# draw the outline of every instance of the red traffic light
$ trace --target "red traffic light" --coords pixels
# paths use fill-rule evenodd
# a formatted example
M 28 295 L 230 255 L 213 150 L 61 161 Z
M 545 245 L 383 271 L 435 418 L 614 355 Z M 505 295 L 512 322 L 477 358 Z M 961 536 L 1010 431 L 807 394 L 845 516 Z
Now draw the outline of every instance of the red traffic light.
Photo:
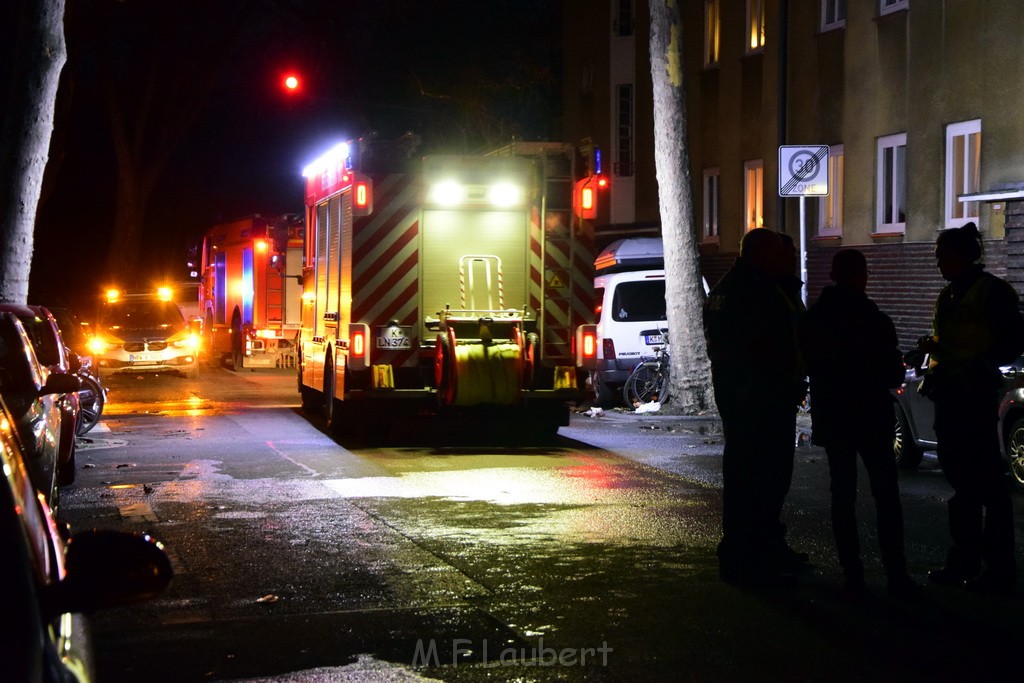
M 282 86 L 287 93 L 295 93 L 299 91 L 301 87 L 301 80 L 297 74 L 290 72 L 283 76 L 282 81 Z

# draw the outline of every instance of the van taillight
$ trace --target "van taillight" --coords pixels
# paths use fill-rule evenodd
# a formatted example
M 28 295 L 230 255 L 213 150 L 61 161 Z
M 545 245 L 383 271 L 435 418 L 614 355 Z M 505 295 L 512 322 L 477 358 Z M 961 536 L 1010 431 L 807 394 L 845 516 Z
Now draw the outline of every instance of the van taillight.
M 603 358 L 606 360 L 615 359 L 616 355 L 615 352 L 615 348 L 613 339 L 607 338 L 602 340 Z

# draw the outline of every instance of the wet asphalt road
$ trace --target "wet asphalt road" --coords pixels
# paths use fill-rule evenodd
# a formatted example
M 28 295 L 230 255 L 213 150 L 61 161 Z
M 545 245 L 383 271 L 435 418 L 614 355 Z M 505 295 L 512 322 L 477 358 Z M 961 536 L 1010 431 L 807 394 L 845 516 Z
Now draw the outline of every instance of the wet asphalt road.
M 719 581 L 714 553 L 718 535 L 721 437 L 714 421 L 607 413 L 596 418 L 577 414 L 552 445 L 514 447 L 438 437 L 457 433 L 407 424 L 394 436 L 398 445 L 366 447 L 335 442 L 298 410 L 293 371 L 231 372 L 216 368 L 194 382 L 172 376 L 124 376 L 109 379 L 110 397 L 103 423 L 80 443 L 78 482 L 62 492 L 62 513 L 74 529 L 93 527 L 148 531 L 166 544 L 177 574 L 169 590 L 157 600 L 94 615 L 98 676 L 104 681 L 313 680 L 965 680 L 1020 680 L 1019 644 L 1024 633 L 1024 599 L 982 598 L 951 589 L 928 588 L 924 601 L 909 603 L 887 598 L 874 551 L 869 497 L 861 493 L 870 593 L 861 603 L 850 603 L 840 595 L 827 513 L 827 471 L 821 450 L 801 446 L 786 519 L 793 544 L 811 553 L 813 565 L 795 590 L 745 591 Z M 911 570 L 920 579 L 945 553 L 944 501 L 948 491 L 934 460 L 927 458 L 919 471 L 901 473 Z M 1018 495 L 1018 537 L 1024 534 Z

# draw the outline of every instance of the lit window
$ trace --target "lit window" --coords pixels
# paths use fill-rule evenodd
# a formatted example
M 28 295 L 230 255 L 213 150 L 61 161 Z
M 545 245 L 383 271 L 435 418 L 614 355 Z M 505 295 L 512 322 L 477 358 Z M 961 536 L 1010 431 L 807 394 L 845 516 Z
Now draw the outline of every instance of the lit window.
M 744 218 L 746 230 L 763 227 L 764 223 L 763 204 L 763 160 L 753 160 L 744 163 Z
M 819 206 L 818 217 L 819 221 L 818 236 L 840 236 L 842 232 L 843 215 L 842 217 L 844 170 L 844 149 L 842 145 L 830 146 L 829 153 L 828 185 L 829 195 L 819 198 Z
M 703 241 L 710 242 L 718 242 L 719 234 L 719 220 L 720 174 L 718 168 L 704 169 L 703 178 Z
M 707 67 L 717 65 L 719 61 L 720 12 L 719 5 L 719 0 L 705 0 L 704 11 L 704 65 Z
M 765 44 L 765 10 L 764 6 L 765 0 L 747 0 L 747 21 L 748 33 L 747 52 L 749 53 L 762 51 Z
M 880 0 L 880 14 L 883 15 L 893 12 L 906 9 L 909 7 L 909 0 Z
M 827 31 L 841 28 L 845 26 L 846 14 L 846 0 L 821 0 L 822 13 L 821 30 Z
M 878 139 L 877 180 L 877 232 L 904 232 L 906 219 L 906 133 L 882 137 Z
M 977 222 L 979 214 L 979 202 L 959 202 L 959 195 L 978 192 L 980 187 L 981 120 L 974 120 L 948 125 L 946 131 L 946 191 L 945 224 L 947 228 L 958 227 L 969 221 Z

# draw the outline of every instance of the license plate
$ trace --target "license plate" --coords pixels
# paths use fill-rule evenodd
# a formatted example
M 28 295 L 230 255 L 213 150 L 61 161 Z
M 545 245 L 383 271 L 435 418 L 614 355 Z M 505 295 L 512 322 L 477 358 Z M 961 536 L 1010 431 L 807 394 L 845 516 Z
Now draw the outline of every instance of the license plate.
M 146 363 L 155 361 L 157 358 L 156 354 L 150 353 L 138 353 L 130 355 L 128 359 L 130 363 Z
M 663 343 L 663 335 L 657 334 L 653 335 L 649 334 L 648 335 L 644 335 L 646 344 L 649 345 L 657 345 Z
M 381 349 L 394 350 L 411 349 L 411 327 L 388 326 L 379 328 L 376 337 L 376 348 Z

